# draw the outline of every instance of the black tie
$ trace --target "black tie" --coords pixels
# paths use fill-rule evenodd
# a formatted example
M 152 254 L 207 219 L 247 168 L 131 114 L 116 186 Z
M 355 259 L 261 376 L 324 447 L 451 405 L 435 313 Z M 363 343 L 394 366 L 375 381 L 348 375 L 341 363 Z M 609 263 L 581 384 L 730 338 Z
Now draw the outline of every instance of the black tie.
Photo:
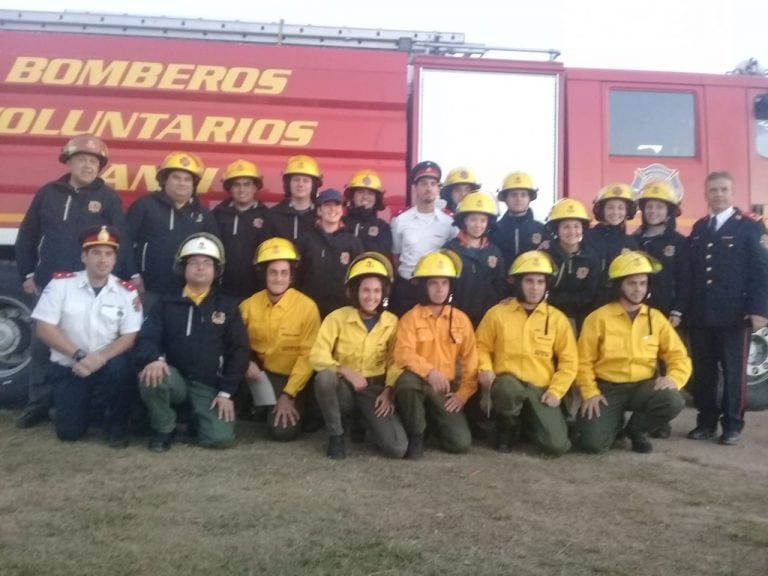
M 711 216 L 709 220 L 708 228 L 710 235 L 714 235 L 716 231 L 716 218 L 715 216 Z

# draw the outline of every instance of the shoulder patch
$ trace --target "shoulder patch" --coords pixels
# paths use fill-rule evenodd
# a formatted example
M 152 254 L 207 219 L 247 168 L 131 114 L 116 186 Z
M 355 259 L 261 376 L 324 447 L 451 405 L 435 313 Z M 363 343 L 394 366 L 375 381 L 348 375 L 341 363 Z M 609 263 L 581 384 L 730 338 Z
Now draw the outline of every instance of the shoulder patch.
M 135 291 L 136 287 L 132 282 L 125 280 L 120 279 L 122 280 L 119 280 L 119 284 L 124 288 L 130 292 Z
M 62 279 L 75 277 L 76 274 L 73 272 L 55 272 L 51 275 L 53 279 Z

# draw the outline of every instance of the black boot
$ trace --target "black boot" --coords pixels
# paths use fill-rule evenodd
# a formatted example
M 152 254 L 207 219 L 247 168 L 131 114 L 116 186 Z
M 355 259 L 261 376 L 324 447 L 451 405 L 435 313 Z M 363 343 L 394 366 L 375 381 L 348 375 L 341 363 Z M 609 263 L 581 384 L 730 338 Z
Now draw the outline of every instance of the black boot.
M 423 455 L 424 450 L 423 439 L 424 439 L 423 435 L 410 436 L 408 442 L 408 446 L 404 458 L 410 460 L 416 460 L 420 459 Z
M 160 453 L 160 452 L 164 452 L 169 450 L 173 441 L 173 433 L 163 433 L 155 432 L 149 442 L 149 450 Z
M 627 431 L 627 435 L 631 442 L 631 447 L 634 452 L 647 454 L 653 452 L 653 447 L 646 433 L 632 432 Z
M 335 435 L 329 436 L 328 445 L 326 455 L 330 458 L 336 460 L 344 459 L 346 456 L 344 434 L 340 435 Z

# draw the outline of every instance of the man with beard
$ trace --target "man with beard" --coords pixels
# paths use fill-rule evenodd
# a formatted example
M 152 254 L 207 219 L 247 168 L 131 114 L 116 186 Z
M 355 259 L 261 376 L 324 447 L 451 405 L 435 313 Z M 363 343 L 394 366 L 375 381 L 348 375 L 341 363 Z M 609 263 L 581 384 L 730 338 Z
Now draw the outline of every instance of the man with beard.
M 347 215 L 343 218 L 347 228 L 351 233 L 362 241 L 363 246 L 366 251 L 375 251 L 388 256 L 392 250 L 392 235 L 390 225 L 385 221 L 377 217 L 377 213 L 384 209 L 384 190 L 379 176 L 374 170 L 361 170 L 354 174 L 347 185 L 344 192 Z
M 518 433 L 523 432 L 535 442 L 545 453 L 558 456 L 570 450 L 567 427 L 560 404 L 576 376 L 578 362 L 575 337 L 567 318 L 563 313 L 546 302 L 547 289 L 557 271 L 552 259 L 543 251 L 528 251 L 517 257 L 509 270 L 509 278 L 512 284 L 514 297 L 491 308 L 481 322 L 476 334 L 479 362 L 479 383 L 482 391 L 490 391 L 493 409 L 497 416 L 497 450 L 508 453 Z
M 615 300 L 597 309 L 585 319 L 578 342 L 579 367 L 576 381 L 582 401 L 577 422 L 578 447 L 587 452 L 599 453 L 610 449 L 627 410 L 633 412 L 624 430 L 636 453 L 650 453 L 653 448 L 647 433 L 662 427 L 676 417 L 685 405 L 679 390 L 686 384 L 691 373 L 691 361 L 679 336 L 664 314 L 644 303 L 648 293 L 648 276 L 660 271 L 661 263 L 642 252 L 630 251 L 615 258 L 610 264 L 608 274 L 615 296 Z M 665 373 L 657 376 L 659 360 L 664 361 Z
M 320 323 L 318 308 L 312 300 L 291 286 L 299 259 L 298 252 L 291 242 L 282 238 L 271 238 L 260 245 L 254 262 L 267 288 L 240 303 L 240 310 L 250 342 L 251 356 L 245 380 L 253 387 L 269 381 L 276 399 L 272 414 L 267 417 L 268 435 L 275 440 L 286 441 L 295 439 L 300 431 L 300 421 L 304 413 L 304 397 L 313 371 L 309 361 L 309 352 L 316 338 Z

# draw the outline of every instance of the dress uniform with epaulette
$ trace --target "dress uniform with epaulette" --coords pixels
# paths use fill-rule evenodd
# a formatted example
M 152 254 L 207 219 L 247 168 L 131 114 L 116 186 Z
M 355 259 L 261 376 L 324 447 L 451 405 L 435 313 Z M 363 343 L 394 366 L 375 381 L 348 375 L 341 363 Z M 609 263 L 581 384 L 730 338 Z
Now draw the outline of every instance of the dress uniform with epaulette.
M 746 217 L 737 208 L 729 207 L 720 212 L 701 219 L 694 224 L 689 240 L 692 273 L 691 288 L 691 304 L 687 315 L 690 332 L 693 367 L 693 394 L 698 413 L 697 426 L 688 436 L 693 439 L 705 439 L 714 436 L 720 418 L 723 431 L 720 441 L 724 444 L 736 444 L 744 424 L 744 413 L 746 386 L 746 355 L 748 350 L 750 330 L 747 315 L 768 316 L 768 236 L 763 224 Z M 722 367 L 723 381 L 722 400 L 718 399 L 718 364 Z

